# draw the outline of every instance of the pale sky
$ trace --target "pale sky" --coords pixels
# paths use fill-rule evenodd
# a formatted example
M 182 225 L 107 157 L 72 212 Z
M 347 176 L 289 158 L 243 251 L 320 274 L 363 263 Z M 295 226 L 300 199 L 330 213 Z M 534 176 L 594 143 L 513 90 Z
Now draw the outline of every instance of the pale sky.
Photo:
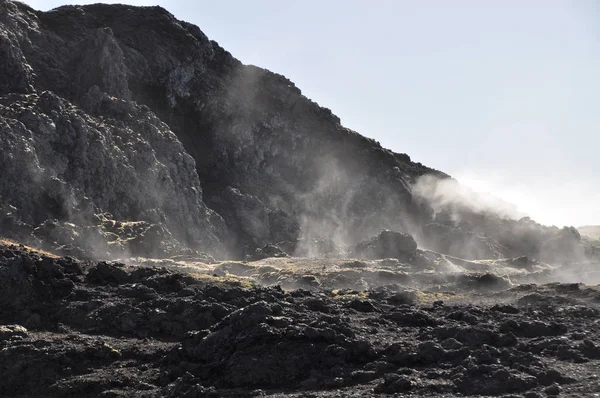
M 412 0 L 302 0 L 143 1 L 119 1 L 137 5 L 161 5 L 180 19 L 196 24 L 206 34 L 244 63 L 257 65 L 287 76 L 310 98 L 337 113 L 344 125 L 378 141 L 385 147 L 411 156 L 413 160 L 444 171 L 476 190 L 488 192 L 515 204 L 537 221 L 558 226 L 600 224 L 600 6 L 600 2 L 593 0 L 488 0 Z M 35 9 L 47 10 L 69 2 L 26 0 Z M 86 5 L 95 1 L 77 1 Z

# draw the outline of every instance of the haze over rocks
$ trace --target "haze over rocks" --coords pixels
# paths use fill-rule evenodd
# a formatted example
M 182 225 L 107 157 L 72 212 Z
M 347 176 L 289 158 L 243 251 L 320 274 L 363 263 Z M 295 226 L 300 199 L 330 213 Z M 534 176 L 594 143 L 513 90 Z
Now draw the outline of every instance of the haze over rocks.
M 195 26 L 178 20 L 163 8 L 116 5 L 65 6 L 43 13 L 18 2 L 0 0 L 0 395 L 5 396 L 307 396 L 364 396 L 372 394 L 554 396 L 563 392 L 577 397 L 600 389 L 593 377 L 600 356 L 598 288 L 578 284 L 600 283 L 600 242 L 574 229 L 544 226 L 516 212 L 513 205 L 467 190 L 449 176 L 382 147 L 379 143 L 344 127 L 331 111 L 311 101 L 287 78 L 261 68 L 242 64 Z
M 472 195 L 445 174 L 412 161 L 408 155 L 390 152 L 374 141 L 344 127 L 331 111 L 309 100 L 285 77 L 257 67 L 243 65 L 215 42 L 208 39 L 196 26 L 178 20 L 161 7 L 136 7 L 121 5 L 64 6 L 47 12 L 36 11 L 23 4 L 4 0 L 2 6 L 1 52 L 5 55 L 0 79 L 3 177 L 0 187 L 0 201 L 5 219 L 33 230 L 49 219 L 97 230 L 93 246 L 103 243 L 110 247 L 92 253 L 97 259 L 127 256 L 127 240 L 98 221 L 98 213 L 117 222 L 144 222 L 161 228 L 152 256 L 174 254 L 161 248 L 183 247 L 221 257 L 241 258 L 264 245 L 287 241 L 292 249 L 319 255 L 318 247 L 306 248 L 306 242 L 328 238 L 343 252 L 345 247 L 375 236 L 384 229 L 413 234 L 420 246 L 467 258 L 529 256 L 540 257 L 563 234 L 557 229 L 513 220 L 509 205 Z M 58 238 L 52 243 L 46 233 L 44 244 L 86 246 L 86 238 L 65 242 Z

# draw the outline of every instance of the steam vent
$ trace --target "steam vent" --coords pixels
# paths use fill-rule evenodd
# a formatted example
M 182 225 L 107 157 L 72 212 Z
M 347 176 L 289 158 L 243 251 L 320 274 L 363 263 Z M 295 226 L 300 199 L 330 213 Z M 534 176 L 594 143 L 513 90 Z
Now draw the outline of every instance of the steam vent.
M 17 1 L 0 0 L 0 397 L 448 397 L 600 397 L 600 241 L 584 236 L 574 227 L 551 227 L 486 206 L 472 206 L 478 196 L 444 173 L 425 166 L 341 125 L 334 113 L 303 96 L 301 90 L 281 74 L 243 64 L 195 26 L 177 19 L 163 8 L 116 5 L 65 6 L 43 13 Z

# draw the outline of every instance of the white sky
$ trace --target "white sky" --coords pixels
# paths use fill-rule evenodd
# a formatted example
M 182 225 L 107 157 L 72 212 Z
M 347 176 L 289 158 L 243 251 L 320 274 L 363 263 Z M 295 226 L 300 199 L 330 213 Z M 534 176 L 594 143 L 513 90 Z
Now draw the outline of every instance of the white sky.
M 138 5 L 162 5 L 180 19 L 193 23 L 243 62 L 264 67 L 288 77 L 309 97 L 338 115 L 344 125 L 381 142 L 383 146 L 398 152 L 408 153 L 414 160 L 446 172 L 472 188 L 492 193 L 519 206 L 521 210 L 542 223 L 560 225 L 600 224 L 600 10 L 600 1 L 518 0 L 418 0 L 305 0 L 201 1 L 185 0 L 157 1 L 120 1 Z M 25 2 L 38 9 L 47 10 L 68 2 L 31 0 Z

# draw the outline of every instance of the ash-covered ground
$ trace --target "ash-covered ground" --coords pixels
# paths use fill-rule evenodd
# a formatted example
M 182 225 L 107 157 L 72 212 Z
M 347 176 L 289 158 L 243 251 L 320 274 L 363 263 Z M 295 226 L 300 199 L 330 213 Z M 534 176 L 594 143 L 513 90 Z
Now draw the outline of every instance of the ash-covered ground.
M 0 397 L 230 397 L 501 396 L 505 397 L 592 396 L 600 395 L 600 287 L 582 284 L 551 282 L 565 279 L 565 267 L 550 266 L 525 257 L 490 261 L 469 261 L 417 249 L 407 258 L 364 259 L 273 257 L 255 261 L 207 263 L 205 259 L 127 259 L 127 264 L 120 262 L 86 262 L 52 255 L 3 240 L 0 257 Z M 597 268 L 597 264 L 578 264 L 578 270 Z M 586 275 L 592 282 L 594 271 Z

